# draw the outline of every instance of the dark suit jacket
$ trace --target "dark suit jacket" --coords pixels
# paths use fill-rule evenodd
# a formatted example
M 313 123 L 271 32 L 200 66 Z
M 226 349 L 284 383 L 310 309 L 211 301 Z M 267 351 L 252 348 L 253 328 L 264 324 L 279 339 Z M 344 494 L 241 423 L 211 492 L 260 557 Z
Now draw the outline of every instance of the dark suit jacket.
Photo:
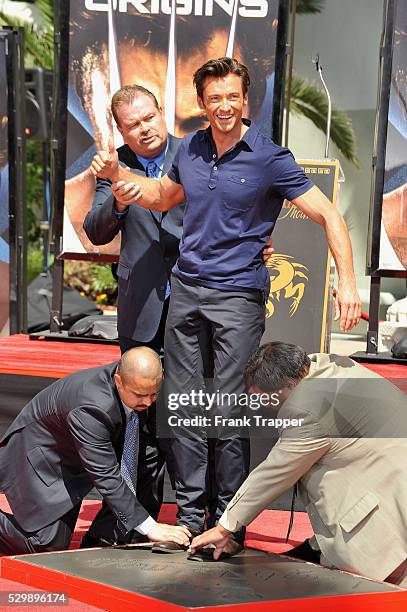
M 98 178 L 94 201 L 91 209 L 85 218 L 84 225 L 85 232 L 93 244 L 107 244 L 121 231 L 121 250 L 117 274 L 119 279 L 118 316 L 118 334 L 141 342 L 149 342 L 157 331 L 163 308 L 167 281 L 179 254 L 179 243 L 182 233 L 182 225 L 185 203 L 166 213 L 146 210 L 136 205 L 131 205 L 126 216 L 120 220 L 113 214 L 114 198 L 111 192 L 111 181 Z M 144 168 L 128 145 L 118 148 L 119 159 L 122 165 L 128 166 L 137 174 L 144 174 Z M 168 171 L 181 140 L 169 135 L 168 149 L 163 168 L 163 174 Z
M 123 446 L 126 417 L 114 383 L 113 376 L 117 363 L 85 370 L 57 381 L 36 395 L 25 407 L 11 425 L 0 441 L 0 490 L 5 493 L 16 520 L 27 531 L 35 531 L 55 521 L 81 501 L 94 485 L 119 521 L 117 526 L 125 533 L 138 526 L 149 516 L 127 486 L 120 472 L 120 459 Z

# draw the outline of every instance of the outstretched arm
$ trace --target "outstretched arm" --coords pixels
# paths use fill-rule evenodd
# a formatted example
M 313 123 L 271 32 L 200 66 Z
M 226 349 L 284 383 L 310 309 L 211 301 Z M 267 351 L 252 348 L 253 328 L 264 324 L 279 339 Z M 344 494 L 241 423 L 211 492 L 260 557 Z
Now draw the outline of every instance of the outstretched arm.
M 274 446 L 266 459 L 253 470 L 229 503 L 217 526 L 194 538 L 191 543 L 190 551 L 193 555 L 196 550 L 211 544 L 215 545 L 214 559 L 218 559 L 223 551 L 227 548 L 232 533 L 247 525 L 265 508 L 292 486 L 327 452 L 330 446 L 330 441 L 326 438 L 308 438 L 294 439 L 282 442 L 281 440 Z
M 329 247 L 333 255 L 338 272 L 339 284 L 335 300 L 335 320 L 340 319 L 340 327 L 342 331 L 349 331 L 359 323 L 361 314 L 361 303 L 357 290 L 353 264 L 352 249 L 349 234 L 344 220 L 336 208 L 318 188 L 314 186 L 302 195 L 294 199 L 292 203 L 314 221 L 323 226 L 327 237 Z
M 185 526 L 174 526 L 158 523 L 152 519 L 127 485 L 121 473 L 115 450 L 112 445 L 113 425 L 107 413 L 94 406 L 82 406 L 70 411 L 68 418 L 68 430 L 72 438 L 84 469 L 118 521 L 122 532 L 126 533 L 133 529 L 139 530 L 146 535 L 152 541 L 174 541 L 181 545 L 187 545 L 191 534 Z M 145 530 L 141 531 L 141 526 L 145 526 Z

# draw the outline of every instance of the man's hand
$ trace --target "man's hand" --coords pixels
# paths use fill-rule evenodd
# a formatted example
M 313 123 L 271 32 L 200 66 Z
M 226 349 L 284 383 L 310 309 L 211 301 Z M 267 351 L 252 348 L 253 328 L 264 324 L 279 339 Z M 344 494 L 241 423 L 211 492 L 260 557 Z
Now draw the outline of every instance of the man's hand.
M 274 252 L 274 248 L 272 246 L 272 238 L 270 237 L 266 244 L 266 245 L 263 250 L 263 259 L 265 264 L 267 265 L 268 261 L 271 257 Z
M 175 542 L 181 545 L 188 546 L 190 540 L 191 534 L 186 527 L 182 526 L 176 526 L 158 523 L 156 525 L 147 535 L 150 541 L 157 542 Z
M 359 324 L 361 315 L 361 303 L 359 295 L 355 287 L 342 286 L 340 282 L 338 290 L 335 295 L 335 314 L 334 321 L 340 319 L 340 330 L 347 332 L 349 331 Z
M 126 182 L 121 180 L 113 183 L 111 188 L 114 196 L 117 202 L 124 206 L 127 206 L 133 202 L 134 202 L 142 197 L 142 194 L 140 186 L 133 182 Z
M 188 551 L 190 554 L 194 554 L 196 550 L 212 544 L 216 545 L 213 554 L 214 560 L 218 560 L 221 554 L 226 548 L 230 541 L 232 533 L 218 524 L 213 528 L 194 538 Z
M 108 147 L 108 151 L 99 151 L 94 157 L 90 167 L 90 170 L 94 176 L 107 179 L 114 181 L 118 179 L 118 175 L 119 161 L 117 152 L 115 148 L 113 139 L 109 139 Z

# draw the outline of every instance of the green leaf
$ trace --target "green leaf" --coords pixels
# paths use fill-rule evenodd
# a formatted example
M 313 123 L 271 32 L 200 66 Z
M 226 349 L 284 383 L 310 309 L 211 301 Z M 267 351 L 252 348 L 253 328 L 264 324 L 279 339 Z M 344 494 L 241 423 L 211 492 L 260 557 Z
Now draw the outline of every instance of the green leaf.
M 296 14 L 316 14 L 321 12 L 325 4 L 325 0 L 297 0 L 297 5 Z
M 53 50 L 54 46 L 53 39 L 53 4 L 52 0 L 37 0 L 35 4 L 42 18 L 42 24 L 28 24 L 19 18 L 11 16 L 3 11 L 0 11 L 0 25 L 10 26 L 16 28 L 23 27 L 25 32 L 24 41 L 25 39 L 25 63 L 26 67 L 35 65 L 47 68 L 52 68 L 53 64 Z
M 304 116 L 311 120 L 317 128 L 326 134 L 326 128 L 328 109 L 328 103 L 324 92 L 315 85 L 306 81 L 293 74 L 290 107 L 290 111 L 297 116 Z M 331 130 L 330 137 L 332 141 L 347 160 L 351 161 L 355 166 L 360 167 L 356 152 L 356 139 L 351 120 L 349 116 L 343 111 L 332 109 Z

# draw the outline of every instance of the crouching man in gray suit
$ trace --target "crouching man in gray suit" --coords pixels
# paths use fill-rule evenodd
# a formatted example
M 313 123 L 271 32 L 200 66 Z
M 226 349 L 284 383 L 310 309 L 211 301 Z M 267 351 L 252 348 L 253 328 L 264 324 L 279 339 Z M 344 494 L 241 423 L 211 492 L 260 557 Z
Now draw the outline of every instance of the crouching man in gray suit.
M 249 393 L 269 397 L 271 401 L 263 414 L 280 419 L 279 439 L 265 460 L 247 478 L 228 505 L 217 526 L 193 539 L 190 552 L 212 543 L 217 546 L 213 556 L 218 559 L 233 532 L 248 524 L 280 495 L 296 483 L 314 531 L 315 537 L 285 554 L 407 587 L 407 484 L 405 468 L 407 453 L 407 415 L 405 395 L 388 381 L 346 357 L 324 354 L 307 355 L 301 347 L 273 341 L 260 347 L 252 356 L 245 369 L 245 382 Z
M 100 514 L 104 519 L 106 504 L 117 520 L 117 534 L 123 539 L 134 530 L 146 536 L 152 541 L 173 541 L 183 545 L 188 543 L 190 534 L 186 528 L 157 523 L 142 506 L 143 492 L 137 490 L 138 429 L 142 424 L 143 412 L 155 401 L 157 391 L 162 379 L 162 369 L 159 357 L 151 348 L 139 347 L 125 352 L 120 362 L 81 371 L 57 381 L 39 393 L 26 405 L 0 441 L 0 490 L 5 493 L 13 514 L 0 511 L 0 552 L 7 555 L 60 550 L 68 548 L 83 499 L 94 486 L 103 497 L 104 508 Z M 98 522 L 98 514 L 91 528 Z

